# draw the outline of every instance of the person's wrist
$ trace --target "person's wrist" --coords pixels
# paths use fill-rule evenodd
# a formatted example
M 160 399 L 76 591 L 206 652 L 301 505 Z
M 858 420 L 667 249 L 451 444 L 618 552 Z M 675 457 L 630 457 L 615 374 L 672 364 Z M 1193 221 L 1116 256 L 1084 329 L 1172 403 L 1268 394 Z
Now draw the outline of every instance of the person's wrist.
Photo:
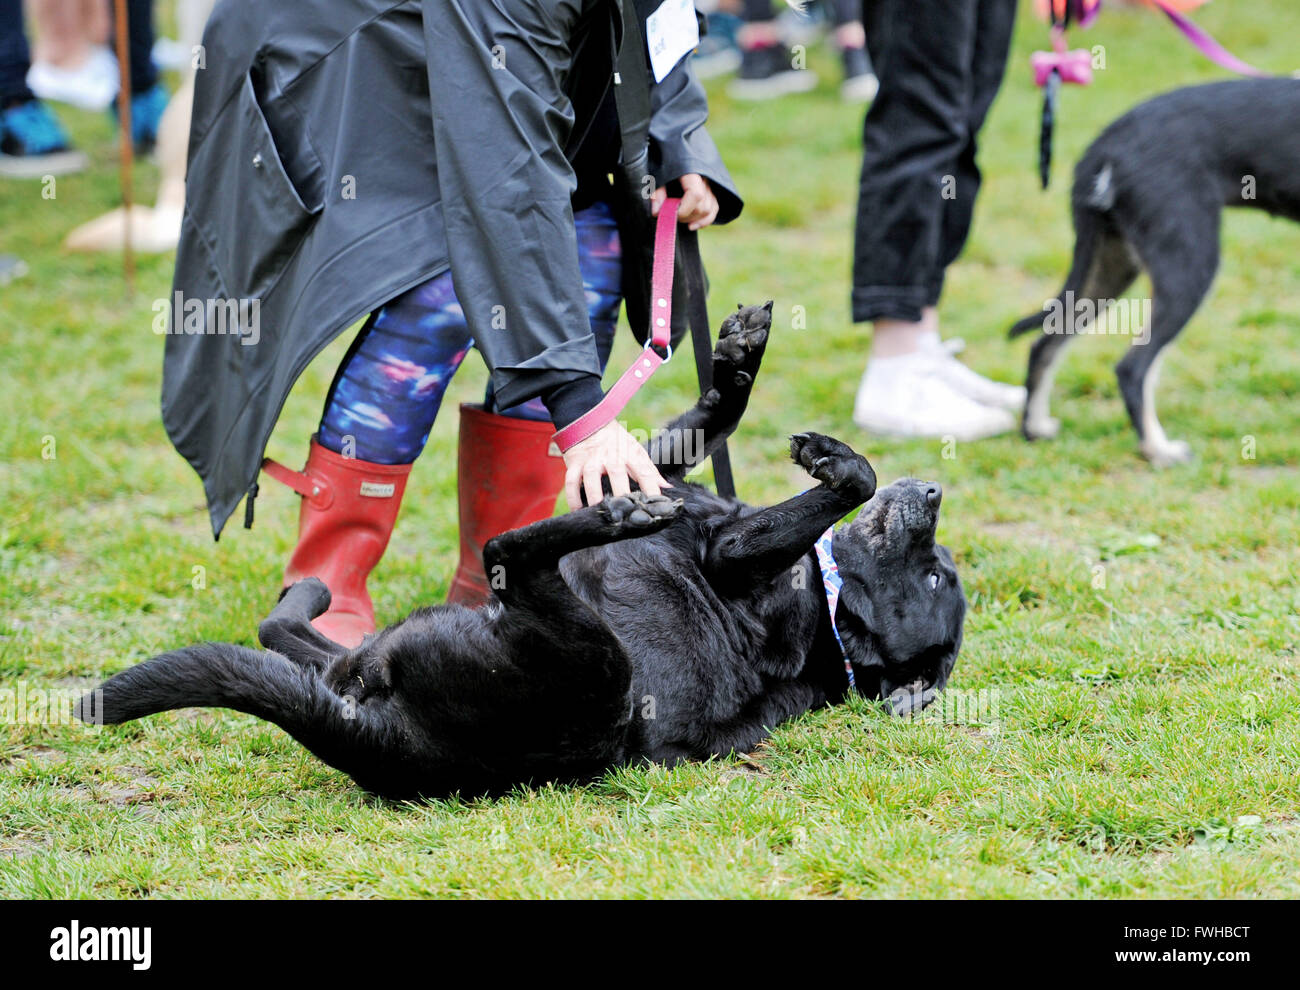
M 589 374 L 584 374 L 568 382 L 559 385 L 542 395 L 542 400 L 551 416 L 552 421 L 558 430 L 574 422 L 599 404 L 604 397 L 599 377 Z

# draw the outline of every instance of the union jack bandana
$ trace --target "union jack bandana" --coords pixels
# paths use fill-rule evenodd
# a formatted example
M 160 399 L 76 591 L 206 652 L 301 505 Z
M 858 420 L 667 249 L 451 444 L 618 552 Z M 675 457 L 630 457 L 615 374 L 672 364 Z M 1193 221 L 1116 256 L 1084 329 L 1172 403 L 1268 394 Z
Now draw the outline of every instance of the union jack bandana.
M 837 607 L 843 581 L 832 552 L 833 527 L 827 529 L 818 540 L 814 547 L 822 577 L 824 588 L 828 603 L 833 633 L 840 647 L 844 662 L 850 690 L 854 690 L 856 686 L 854 672 L 835 622 Z

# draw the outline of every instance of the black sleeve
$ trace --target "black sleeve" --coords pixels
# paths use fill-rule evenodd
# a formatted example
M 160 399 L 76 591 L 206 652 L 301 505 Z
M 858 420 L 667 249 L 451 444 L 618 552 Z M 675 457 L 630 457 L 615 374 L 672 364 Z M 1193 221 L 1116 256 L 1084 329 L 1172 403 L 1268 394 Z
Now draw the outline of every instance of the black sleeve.
M 739 215 L 743 206 L 732 179 L 712 139 L 705 129 L 708 113 L 707 98 L 703 87 L 694 74 L 692 56 L 684 57 L 657 85 L 651 85 L 650 168 L 658 186 L 691 173 L 700 174 L 708 180 L 719 202 L 719 212 L 716 223 L 727 223 Z
M 497 401 L 504 407 L 541 395 L 560 426 L 600 401 L 599 361 L 587 311 L 570 198 L 577 182 L 563 150 L 573 124 L 573 110 L 561 84 L 571 58 L 570 37 L 582 5 L 554 0 L 424 0 L 423 9 L 438 180 L 454 286 L 472 334 L 491 372 Z

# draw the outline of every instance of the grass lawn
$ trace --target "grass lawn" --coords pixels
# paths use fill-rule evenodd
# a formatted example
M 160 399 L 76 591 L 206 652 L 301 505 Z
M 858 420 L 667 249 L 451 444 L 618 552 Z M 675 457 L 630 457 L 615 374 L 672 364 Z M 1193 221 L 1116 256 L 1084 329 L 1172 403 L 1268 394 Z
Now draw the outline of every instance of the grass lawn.
M 940 538 L 954 550 L 972 606 L 952 687 L 986 699 L 983 717 L 898 723 L 862 702 L 783 724 L 757 753 L 696 766 L 618 770 L 591 787 L 523 790 L 503 800 L 392 805 L 373 800 L 270 725 L 230 711 L 173 712 L 121 727 L 0 724 L 0 897 L 632 896 L 1278 897 L 1300 895 L 1300 631 L 1295 548 L 1300 535 L 1300 228 L 1247 211 L 1228 216 L 1218 287 L 1165 362 L 1161 411 L 1169 435 L 1192 442 L 1197 462 L 1159 473 L 1139 459 L 1111 369 L 1126 344 L 1115 337 L 1079 341 L 1061 371 L 1055 406 L 1063 436 L 1031 447 L 1015 435 L 957 447 L 867 437 L 849 419 L 869 336 L 846 316 L 861 113 L 839 103 L 834 58 L 819 46 L 810 55 L 823 80 L 816 92 L 757 107 L 731 103 L 717 85 L 712 130 L 749 202 L 741 222 L 705 236 L 716 323 L 734 302 L 776 299 L 776 325 L 752 408 L 732 448 L 742 495 L 753 502 L 779 501 L 807 483 L 785 457 L 786 435 L 809 428 L 839 436 L 870 457 L 883 483 L 908 473 L 940 480 L 947 490 Z M 171 257 L 142 260 L 135 298 L 124 298 L 116 258 L 65 255 L 59 245 L 70 228 L 116 204 L 116 155 L 107 118 L 59 110 L 94 165 L 44 200 L 39 183 L 0 186 L 0 251 L 23 255 L 32 272 L 0 293 L 0 688 L 76 688 L 170 648 L 209 638 L 254 645 L 256 625 L 272 605 L 296 528 L 296 495 L 267 483 L 252 532 L 233 524 L 213 543 L 197 479 L 166 441 L 158 413 L 162 343 L 151 331 L 153 300 L 169 295 Z M 968 340 L 967 360 L 983 373 L 1020 381 L 1027 342 L 1007 343 L 1004 328 L 1057 290 L 1073 246 L 1067 204 L 1071 164 L 1105 123 L 1154 92 L 1222 76 L 1154 12 L 1110 9 L 1078 42 L 1106 45 L 1106 66 L 1091 89 L 1064 92 L 1053 189 L 1036 188 L 1038 104 L 1026 58 L 1046 41 L 1040 25 L 1022 16 L 1006 84 L 983 135 L 984 186 L 972 241 L 950 274 L 942 310 L 946 331 Z M 413 476 L 392 547 L 372 582 L 382 623 L 443 597 L 455 562 L 455 416 L 443 415 Z M 1294 69 L 1300 8 L 1267 0 L 1231 0 L 1199 11 L 1200 21 L 1243 58 L 1281 72 Z M 346 334 L 302 377 L 270 446 L 271 456 L 300 463 Z M 694 398 L 689 355 L 666 368 L 628 410 L 636 426 L 657 426 Z M 481 396 L 483 367 L 471 358 L 443 408 Z M 624 336 L 611 364 L 623 368 L 636 346 Z M 157 175 L 146 165 L 139 183 L 150 198 Z

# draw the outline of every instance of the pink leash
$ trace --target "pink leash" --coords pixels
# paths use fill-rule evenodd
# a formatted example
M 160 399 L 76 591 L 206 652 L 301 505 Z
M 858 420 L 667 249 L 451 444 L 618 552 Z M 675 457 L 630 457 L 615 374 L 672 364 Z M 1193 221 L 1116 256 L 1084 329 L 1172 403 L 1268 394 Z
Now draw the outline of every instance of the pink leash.
M 1208 58 L 1224 68 L 1244 76 L 1266 78 L 1272 75 L 1241 60 L 1226 49 L 1207 32 L 1188 17 L 1162 0 L 1150 0 L 1152 5 L 1163 11 L 1185 36 Z
M 632 397 L 663 363 L 671 359 L 671 319 L 677 220 L 680 198 L 668 198 L 663 203 L 657 219 L 652 270 L 650 327 L 651 334 L 642 353 L 614 384 L 599 404 L 575 421 L 556 432 L 552 438 L 563 453 L 615 419 Z
M 1059 73 L 1062 82 L 1083 85 L 1091 84 L 1093 76 L 1090 52 L 1084 49 L 1066 50 L 1063 22 L 1052 26 L 1052 51 L 1041 51 L 1031 54 L 1031 63 L 1037 87 L 1045 87 L 1053 71 Z M 1215 38 L 1166 0 L 1146 0 L 1149 4 L 1164 13 L 1201 53 L 1223 68 L 1247 77 L 1266 78 L 1272 75 L 1253 66 L 1234 55 L 1220 44 Z M 1076 14 L 1080 27 L 1086 27 L 1094 20 L 1101 7 L 1100 2 L 1089 4 L 1085 2 Z

